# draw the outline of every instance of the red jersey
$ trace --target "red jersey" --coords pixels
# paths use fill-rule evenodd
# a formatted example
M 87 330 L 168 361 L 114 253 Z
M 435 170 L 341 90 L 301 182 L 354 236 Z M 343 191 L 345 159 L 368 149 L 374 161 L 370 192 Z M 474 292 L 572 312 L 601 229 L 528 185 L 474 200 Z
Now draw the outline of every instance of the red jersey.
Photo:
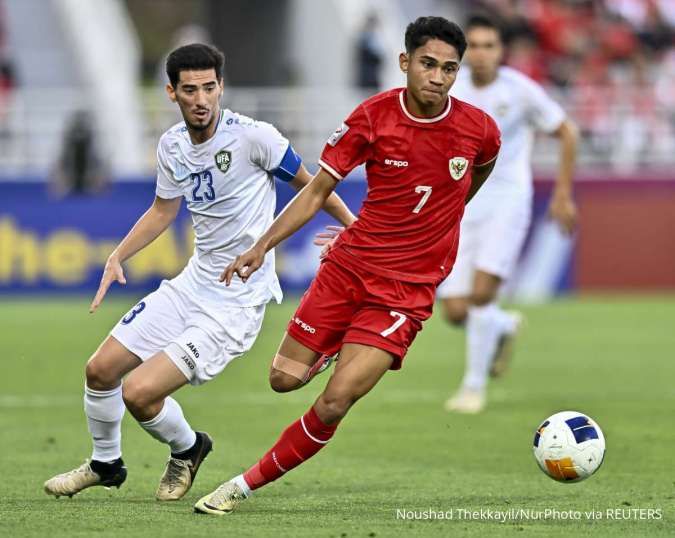
M 494 120 L 480 109 L 450 96 L 445 111 L 433 118 L 416 118 L 405 107 L 406 89 L 398 88 L 373 96 L 359 105 L 329 139 L 318 164 L 339 181 L 357 166 L 365 162 L 368 191 L 357 220 L 340 235 L 329 256 L 341 263 L 354 263 L 376 274 L 402 281 L 437 284 L 449 274 L 455 261 L 459 237 L 459 227 L 471 181 L 473 165 L 484 165 L 497 157 L 500 145 L 500 132 Z

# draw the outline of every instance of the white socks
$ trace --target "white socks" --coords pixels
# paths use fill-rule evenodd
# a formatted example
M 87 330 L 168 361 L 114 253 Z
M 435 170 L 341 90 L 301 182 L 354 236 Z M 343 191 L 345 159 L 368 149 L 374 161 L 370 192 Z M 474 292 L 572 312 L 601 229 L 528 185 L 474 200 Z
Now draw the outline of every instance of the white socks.
M 239 486 L 242 491 L 246 497 L 250 497 L 252 495 L 252 491 L 243 476 L 243 473 L 229 480 Z
M 85 385 L 84 408 L 87 419 L 88 427 L 93 439 L 93 448 L 92 459 L 103 462 L 109 462 L 121 458 L 121 423 L 125 411 L 125 407 L 122 396 L 122 384 L 114 389 L 106 391 L 99 391 L 91 389 Z M 184 452 L 192 447 L 196 440 L 196 435 L 185 419 L 181 407 L 173 398 L 167 397 L 163 407 L 158 415 L 149 421 L 139 423 L 145 430 L 158 440 L 169 445 L 172 453 Z
M 163 407 L 157 416 L 147 422 L 138 422 L 148 433 L 158 440 L 169 445 L 173 454 L 183 452 L 191 448 L 194 444 L 196 440 L 196 434 L 185 419 L 180 405 L 171 397 L 167 397 Z
M 87 417 L 88 427 L 93 439 L 93 448 L 92 459 L 103 462 L 109 462 L 121 458 L 121 423 L 125 410 L 125 406 L 122 397 L 122 385 L 114 389 L 105 391 L 99 391 L 91 389 L 85 385 L 84 404 L 85 413 Z
M 467 334 L 466 357 L 466 370 L 462 385 L 474 391 L 482 391 L 485 387 L 490 368 L 501 334 L 515 331 L 515 322 L 512 316 L 502 310 L 494 303 L 481 306 L 469 306 L 466 328 Z

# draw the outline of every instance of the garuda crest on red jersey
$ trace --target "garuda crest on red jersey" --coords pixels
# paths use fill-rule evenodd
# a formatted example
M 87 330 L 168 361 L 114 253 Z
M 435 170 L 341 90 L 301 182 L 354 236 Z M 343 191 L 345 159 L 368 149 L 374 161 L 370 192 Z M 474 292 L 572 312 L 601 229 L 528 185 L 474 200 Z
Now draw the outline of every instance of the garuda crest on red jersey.
M 456 181 L 460 180 L 464 175 L 467 169 L 468 165 L 468 160 L 463 157 L 455 157 L 449 160 L 449 170 L 452 178 Z

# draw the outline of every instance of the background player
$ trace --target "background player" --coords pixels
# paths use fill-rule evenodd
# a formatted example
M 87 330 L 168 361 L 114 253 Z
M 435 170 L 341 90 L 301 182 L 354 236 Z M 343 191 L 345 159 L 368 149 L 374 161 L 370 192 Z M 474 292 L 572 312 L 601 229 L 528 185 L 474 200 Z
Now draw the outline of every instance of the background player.
M 499 65 L 504 53 L 499 29 L 489 18 L 475 15 L 466 25 L 467 47 L 466 60 L 470 69 L 463 70 L 452 90 L 453 95 L 483 109 L 495 119 L 502 133 L 502 147 L 499 158 L 488 184 L 467 207 L 461 226 L 459 249 L 455 266 L 451 274 L 438 288 L 437 295 L 442 301 L 446 319 L 457 326 L 466 326 L 466 370 L 460 389 L 446 404 L 446 410 L 469 413 L 479 412 L 485 406 L 485 388 L 489 371 L 498 376 L 504 369 L 512 350 L 514 337 L 521 321 L 519 313 L 503 311 L 496 303 L 499 286 L 513 271 L 530 223 L 533 189 L 530 163 L 534 131 L 539 130 L 560 138 L 561 148 L 558 173 L 549 208 L 550 216 L 558 222 L 563 232 L 571 234 L 576 224 L 576 210 L 572 195 L 572 177 L 576 154 L 577 130 L 558 104 L 550 98 L 538 84 L 512 68 Z
M 195 233 L 195 251 L 181 275 L 162 283 L 158 290 L 143 299 L 123 317 L 87 363 L 84 408 L 93 442 L 92 459 L 76 469 L 46 481 L 45 491 L 56 496 L 74 494 L 92 485 L 121 486 L 127 475 L 121 456 L 121 424 L 125 406 L 149 434 L 170 446 L 171 454 L 155 496 L 160 500 L 178 500 L 189 490 L 202 460 L 211 451 L 212 441 L 206 433 L 195 432 L 185 419 L 179 404 L 169 395 L 188 382 L 196 386 L 213 378 L 231 361 L 251 348 L 261 327 L 266 303 L 272 299 L 281 300 L 281 292 L 275 272 L 273 252 L 266 255 L 257 274 L 246 286 L 239 282 L 227 288 L 217 282 L 222 267 L 253 243 L 272 222 L 275 206 L 274 175 L 299 189 L 312 179 L 288 142 L 273 126 L 220 108 L 224 58 L 221 52 L 207 45 L 195 44 L 176 49 L 167 57 L 168 95 L 178 105 L 184 120 L 170 129 L 160 138 L 157 154 L 158 166 L 156 200 L 109 257 L 90 311 L 95 312 L 113 281 L 126 283 L 121 264 L 153 241 L 174 221 L 184 196 L 191 214 Z M 355 218 L 335 194 L 326 200 L 326 210 L 347 226 Z
M 399 55 L 400 68 L 406 75 L 407 86 L 376 95 L 358 106 L 329 139 L 319 162 L 321 169 L 307 187 L 287 207 L 255 245 L 230 264 L 221 276 L 229 286 L 235 273 L 244 281 L 253 280 L 265 257 L 265 253 L 301 227 L 315 214 L 342 178 L 362 162 L 366 164 L 368 192 L 357 221 L 339 235 L 290 322 L 274 362 L 269 381 L 276 391 L 292 390 L 302 384 L 310 367 L 323 355 L 341 354 L 329 383 L 307 413 L 289 427 L 257 464 L 198 501 L 195 511 L 219 515 L 229 512 L 253 490 L 273 481 L 315 454 L 330 440 L 342 418 L 359 398 L 368 393 L 389 369 L 399 369 L 409 346 L 432 311 L 436 286 L 451 270 L 456 251 L 460 221 L 466 200 L 471 198 L 489 175 L 499 150 L 499 130 L 486 113 L 448 96 L 467 43 L 459 26 L 437 17 L 421 17 L 407 27 L 405 38 L 406 52 Z

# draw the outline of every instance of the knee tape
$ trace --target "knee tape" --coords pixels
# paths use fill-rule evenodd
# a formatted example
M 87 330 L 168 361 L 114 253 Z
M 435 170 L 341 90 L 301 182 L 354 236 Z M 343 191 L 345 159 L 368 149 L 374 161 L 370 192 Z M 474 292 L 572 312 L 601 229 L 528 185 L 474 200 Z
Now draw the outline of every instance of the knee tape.
M 272 367 L 297 379 L 304 382 L 311 367 L 298 361 L 283 356 L 277 353 L 272 362 Z

